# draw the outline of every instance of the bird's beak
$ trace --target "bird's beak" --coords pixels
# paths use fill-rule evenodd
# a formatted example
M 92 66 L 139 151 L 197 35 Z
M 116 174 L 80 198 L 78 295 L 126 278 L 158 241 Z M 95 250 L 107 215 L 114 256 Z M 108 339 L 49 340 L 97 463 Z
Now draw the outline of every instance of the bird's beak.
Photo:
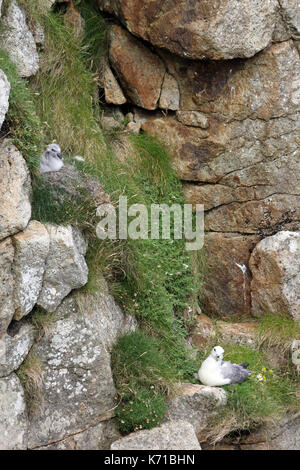
M 58 153 L 57 155 L 61 160 L 62 158 L 62 157 L 61 153 Z

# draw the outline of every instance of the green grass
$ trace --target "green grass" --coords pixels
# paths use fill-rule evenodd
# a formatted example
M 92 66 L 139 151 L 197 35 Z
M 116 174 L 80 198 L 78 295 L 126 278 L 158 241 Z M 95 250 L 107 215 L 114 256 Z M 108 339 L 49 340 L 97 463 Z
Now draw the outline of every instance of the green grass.
M 151 429 L 159 424 L 166 410 L 166 402 L 165 395 L 160 392 L 142 387 L 139 387 L 134 394 L 127 393 L 127 396 L 123 396 L 123 400 L 116 410 L 116 416 L 118 429 L 123 434 L 128 434 L 128 433 L 144 429 Z
M 7 53 L 0 49 L 0 67 L 6 75 L 11 86 L 9 102 L 10 104 L 8 112 L 6 116 L 6 124 L 9 129 L 9 136 L 25 158 L 31 171 L 35 172 L 38 167 L 39 157 L 43 148 L 43 135 L 42 126 L 37 114 L 34 102 L 34 95 L 29 89 L 25 80 L 19 77 L 15 66 L 10 60 Z
M 228 345 L 226 349 L 228 350 L 227 358 L 233 362 L 239 363 L 246 361 L 250 363 L 249 368 L 253 373 L 248 380 L 241 384 L 224 387 L 228 394 L 228 401 L 227 408 L 235 412 L 238 424 L 238 429 L 246 429 L 250 430 L 257 425 L 272 419 L 276 420 L 283 416 L 287 410 L 296 406 L 297 400 L 295 380 L 287 369 L 285 372 L 270 369 L 269 365 L 261 352 L 244 347 L 236 347 Z M 257 377 L 260 373 L 265 380 L 258 381 Z
M 218 342 L 225 349 L 225 355 L 224 360 L 229 360 L 236 363 L 247 362 L 252 373 L 248 380 L 240 384 L 224 386 L 228 397 L 228 402 L 222 413 L 220 413 L 211 427 L 210 436 L 211 442 L 216 442 L 220 440 L 226 435 L 234 431 L 242 431 L 240 430 L 252 431 L 260 425 L 265 423 L 276 422 L 288 412 L 299 408 L 298 404 L 299 396 L 299 381 L 294 374 L 293 370 L 288 368 L 283 371 L 276 369 L 271 369 L 267 359 L 263 352 L 249 347 L 229 344 Z M 199 366 L 206 355 L 208 351 L 201 351 L 199 358 Z M 257 377 L 260 375 L 264 379 L 260 381 Z
M 108 40 L 107 36 L 108 28 L 108 23 L 99 13 L 99 9 L 94 0 L 77 1 L 79 11 L 85 22 L 85 34 L 83 40 L 83 47 L 86 49 L 91 67 L 92 70 L 96 70 L 100 63 L 100 60 L 106 55 L 108 46 Z
M 267 313 L 258 320 L 259 324 L 258 333 L 259 342 L 266 347 L 270 347 L 274 346 L 278 348 L 283 353 L 289 350 L 294 339 L 300 339 L 300 322 L 297 322 L 292 318 L 288 315 L 278 315 Z
M 52 326 L 53 326 L 54 322 L 58 320 L 58 315 L 56 312 L 52 313 L 48 312 L 41 307 L 35 306 L 33 310 L 28 318 L 31 322 L 35 329 L 35 336 L 37 341 L 45 335 L 47 336 L 51 330 Z
M 114 379 L 118 393 L 117 399 L 120 403 L 116 411 L 117 422 L 119 430 L 123 433 L 128 433 L 140 429 L 148 429 L 157 425 L 160 421 L 166 409 L 166 396 L 176 381 L 176 374 L 174 374 L 174 370 L 165 354 L 161 351 L 159 341 L 148 337 L 140 331 L 137 331 L 119 338 L 114 348 L 112 356 L 112 364 Z
M 104 142 L 96 119 L 97 109 L 95 100 L 96 90 L 96 77 L 88 68 L 80 42 L 74 33 L 73 27 L 62 19 L 59 15 L 49 14 L 43 18 L 43 25 L 46 35 L 45 49 L 41 59 L 40 71 L 33 79 L 31 85 L 36 95 L 36 104 L 40 118 L 44 125 L 44 132 L 49 142 L 58 141 L 64 153 L 81 154 L 91 161 L 101 157 L 105 152 Z

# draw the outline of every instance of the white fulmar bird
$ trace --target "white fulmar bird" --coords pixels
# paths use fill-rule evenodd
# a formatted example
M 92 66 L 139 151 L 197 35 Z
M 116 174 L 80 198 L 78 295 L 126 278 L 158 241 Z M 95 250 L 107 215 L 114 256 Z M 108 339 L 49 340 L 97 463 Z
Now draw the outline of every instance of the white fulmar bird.
M 210 386 L 218 386 L 241 383 L 246 380 L 251 373 L 251 371 L 247 369 L 248 365 L 247 363 L 235 364 L 228 361 L 223 362 L 224 349 L 219 346 L 215 346 L 208 357 L 202 364 L 198 372 L 198 377 L 202 384 Z
M 60 145 L 54 143 L 49 145 L 48 145 L 44 153 L 40 158 L 40 173 L 44 173 L 54 171 L 58 171 L 62 168 L 64 164 L 62 158 Z

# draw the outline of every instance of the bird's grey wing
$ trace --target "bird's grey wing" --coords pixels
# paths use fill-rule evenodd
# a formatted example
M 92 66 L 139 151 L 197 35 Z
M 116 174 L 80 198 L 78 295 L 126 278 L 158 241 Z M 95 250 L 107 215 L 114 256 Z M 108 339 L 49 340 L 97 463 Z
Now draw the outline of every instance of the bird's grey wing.
M 221 373 L 225 380 L 226 379 L 230 379 L 230 383 L 233 384 L 241 383 L 246 380 L 251 373 L 251 372 L 240 365 L 229 362 L 231 361 L 227 361 L 222 363 L 221 369 Z
M 248 368 L 249 364 L 250 363 L 241 363 L 238 365 L 244 368 Z

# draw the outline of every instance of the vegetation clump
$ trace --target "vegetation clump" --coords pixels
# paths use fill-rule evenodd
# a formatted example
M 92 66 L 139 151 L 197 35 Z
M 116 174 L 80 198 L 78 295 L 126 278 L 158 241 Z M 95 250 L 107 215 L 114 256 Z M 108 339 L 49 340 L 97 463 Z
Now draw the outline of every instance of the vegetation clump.
M 9 108 L 3 128 L 1 130 L 1 134 L 8 136 L 20 151 L 26 160 L 29 168 L 33 173 L 37 170 L 39 163 L 39 157 L 43 148 L 43 138 L 42 125 L 36 111 L 33 94 L 28 87 L 25 81 L 19 76 L 15 66 L 10 60 L 8 54 L 0 48 L 0 68 L 6 75 L 10 84 L 10 89 Z
M 127 433 L 141 429 L 148 429 L 157 425 L 161 420 L 166 410 L 166 396 L 173 387 L 176 380 L 176 373 L 165 355 L 161 350 L 161 346 L 158 341 L 147 336 L 141 331 L 136 332 L 120 337 L 115 345 L 112 357 L 112 363 L 114 379 L 118 393 L 117 400 L 120 402 L 116 412 L 117 421 L 119 429 L 122 433 Z
M 228 434 L 237 431 L 251 431 L 258 427 L 259 425 L 278 421 L 288 412 L 295 411 L 298 407 L 299 393 L 298 380 L 293 370 L 288 368 L 284 371 L 269 365 L 268 357 L 263 351 L 242 345 L 234 345 L 229 343 L 225 343 L 219 340 L 219 344 L 225 349 L 225 359 L 235 363 L 241 363 L 245 362 L 249 363 L 249 368 L 252 372 L 248 380 L 240 384 L 224 386 L 228 397 L 227 404 L 222 413 L 220 413 L 212 424 L 209 436 L 212 443 L 216 443 Z M 199 354 L 198 360 L 200 365 L 212 344 Z
M 300 339 L 300 322 L 295 321 L 291 316 L 286 314 L 278 315 L 270 313 L 266 313 L 259 319 L 258 336 L 258 340 L 263 347 L 274 347 L 278 349 L 279 354 L 286 354 L 289 350 L 294 339 Z
M 42 408 L 44 400 L 42 391 L 43 377 L 43 367 L 41 359 L 35 354 L 30 351 L 25 360 L 20 367 L 17 372 L 18 377 L 22 385 L 24 391 L 29 415 L 33 415 L 37 410 Z

